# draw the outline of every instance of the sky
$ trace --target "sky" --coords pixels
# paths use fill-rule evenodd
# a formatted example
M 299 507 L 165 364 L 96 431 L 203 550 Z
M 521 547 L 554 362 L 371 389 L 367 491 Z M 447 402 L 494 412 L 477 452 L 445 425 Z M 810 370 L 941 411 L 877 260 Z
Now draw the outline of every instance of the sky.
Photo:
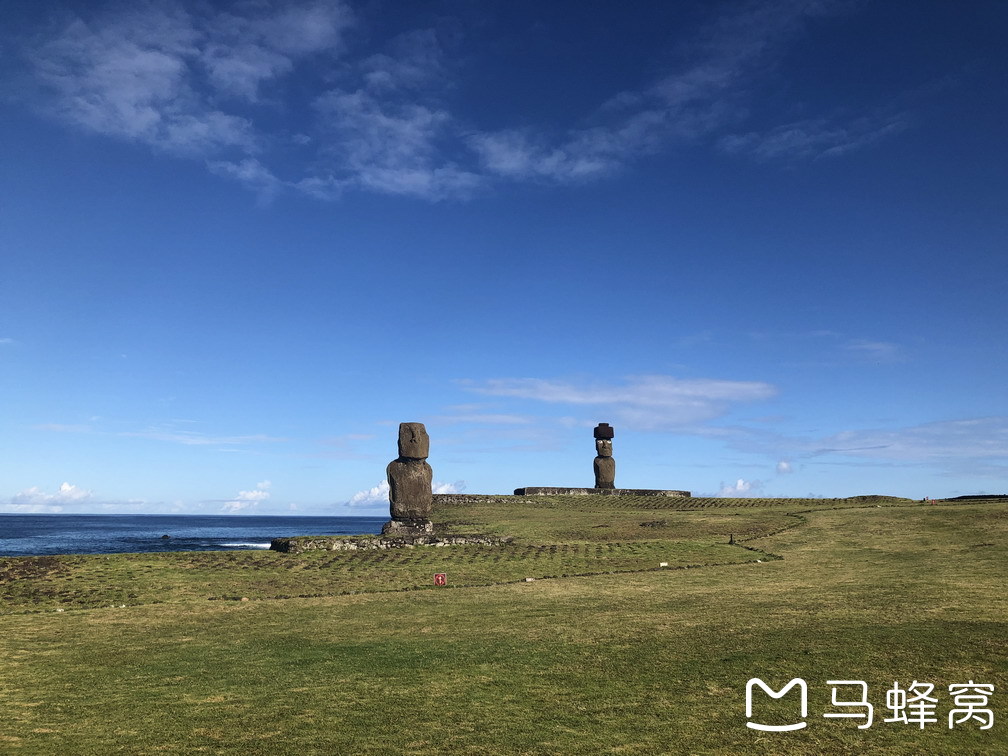
M 617 487 L 691 490 L 697 496 L 839 496 L 886 494 L 919 498 L 1008 492 L 1008 392 L 1005 379 L 1008 265 L 1008 54 L 1008 4 L 996 0 L 896 2 L 797 0 L 665 3 L 472 1 L 45 2 L 8 0 L 0 36 L 0 511 L 371 515 L 387 511 L 386 463 L 395 458 L 398 422 L 426 423 L 436 491 L 492 494 L 527 486 L 592 486 L 595 424 L 612 424 Z

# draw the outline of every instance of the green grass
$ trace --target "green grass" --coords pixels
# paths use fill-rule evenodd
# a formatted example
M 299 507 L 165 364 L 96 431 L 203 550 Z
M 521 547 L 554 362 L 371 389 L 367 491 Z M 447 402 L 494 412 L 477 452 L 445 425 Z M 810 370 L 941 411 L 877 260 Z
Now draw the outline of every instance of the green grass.
M 507 498 L 484 504 L 443 507 L 436 517 L 455 532 L 491 532 L 515 536 L 510 546 L 421 548 L 390 552 L 359 552 L 126 555 L 0 560 L 0 753 L 621 753 L 897 753 L 1008 753 L 1008 558 L 1008 508 L 1003 502 L 926 506 L 903 501 L 692 501 L 695 511 L 681 511 L 667 502 L 585 502 L 585 497 Z M 778 687 L 796 675 L 809 682 L 809 726 L 796 734 L 759 733 L 745 728 L 744 686 L 755 675 Z M 915 679 L 936 684 L 939 722 L 924 729 L 883 723 L 886 689 Z M 948 730 L 948 685 L 969 680 L 995 684 L 993 729 L 964 725 Z M 828 679 L 865 679 L 877 718 L 870 730 L 820 716 L 830 709 Z M 449 589 L 431 586 L 434 571 L 448 573 Z M 747 541 L 728 547 L 728 535 Z

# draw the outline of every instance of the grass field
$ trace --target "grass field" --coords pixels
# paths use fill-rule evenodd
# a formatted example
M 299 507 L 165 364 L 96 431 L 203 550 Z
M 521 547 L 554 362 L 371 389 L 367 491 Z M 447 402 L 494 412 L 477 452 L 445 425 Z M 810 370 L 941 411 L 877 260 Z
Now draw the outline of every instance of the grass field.
M 293 554 L 268 552 L 105 555 L 0 559 L 0 752 L 9 753 L 644 754 L 791 753 L 1008 754 L 1008 503 L 995 501 L 930 505 L 889 498 L 853 500 L 599 499 L 592 497 L 501 497 L 476 504 L 442 507 L 435 517 L 449 531 L 514 536 L 508 545 Z M 760 732 L 746 728 L 745 685 L 754 676 L 777 689 L 796 676 L 808 681 L 808 727 L 792 733 Z M 914 680 L 934 684 L 937 723 L 887 723 L 886 692 L 896 680 L 906 689 Z M 970 680 L 996 686 L 989 703 L 995 725 L 984 731 L 975 720 L 948 728 L 949 686 Z M 864 680 L 875 711 L 871 728 L 821 715 L 836 711 L 827 680 Z M 760 722 L 796 721 L 794 691 L 780 701 L 758 698 Z M 434 588 L 433 573 L 446 572 L 449 587 Z

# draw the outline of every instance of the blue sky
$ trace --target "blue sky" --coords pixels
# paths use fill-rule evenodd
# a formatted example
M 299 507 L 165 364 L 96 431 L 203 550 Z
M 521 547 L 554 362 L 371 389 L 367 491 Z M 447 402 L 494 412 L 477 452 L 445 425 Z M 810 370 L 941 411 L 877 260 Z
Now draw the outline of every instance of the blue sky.
M 1008 219 L 1006 155 L 1008 5 L 1001 2 L 531 2 L 15 2 L 8 3 L 0 50 L 0 511 L 360 514 L 384 511 L 382 483 L 401 420 L 426 422 L 437 490 L 497 494 L 528 485 L 592 485 L 593 425 L 612 423 L 618 487 L 690 489 L 697 495 L 830 496 L 883 493 L 916 497 L 1008 492 L 1008 395 L 1004 381 Z

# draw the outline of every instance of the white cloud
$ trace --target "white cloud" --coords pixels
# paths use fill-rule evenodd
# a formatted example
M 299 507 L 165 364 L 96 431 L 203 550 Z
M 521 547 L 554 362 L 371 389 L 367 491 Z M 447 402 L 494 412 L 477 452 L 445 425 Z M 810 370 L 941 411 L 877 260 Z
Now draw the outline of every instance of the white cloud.
M 356 493 L 348 500 L 347 505 L 351 507 L 372 507 L 380 505 L 389 506 L 389 484 L 387 480 L 383 480 L 374 487 Z
M 467 381 L 462 383 L 464 388 L 480 394 L 537 400 L 542 402 L 604 407 L 622 424 L 638 429 L 655 429 L 705 421 L 724 414 L 732 404 L 768 399 L 776 394 L 776 389 L 768 383 L 709 379 L 683 379 L 662 375 L 629 376 L 622 385 L 598 383 L 579 384 L 568 381 L 529 378 L 509 379 L 492 379 L 480 382 Z
M 383 480 L 374 487 L 357 492 L 347 501 L 347 506 L 364 508 L 389 507 L 389 484 L 387 480 Z M 466 485 L 465 481 L 458 481 L 451 483 L 432 481 L 432 494 L 460 493 L 465 490 Z
M 65 507 L 79 505 L 89 502 L 93 496 L 91 491 L 82 489 L 75 485 L 63 482 L 57 492 L 50 494 L 43 491 L 37 487 L 31 487 L 16 494 L 10 499 L 8 511 L 27 513 L 56 513 L 64 511 Z
M 104 512 L 137 513 L 148 512 L 153 513 L 165 511 L 167 505 L 162 502 L 148 501 L 143 499 L 103 500 L 95 498 L 91 490 L 84 489 L 76 485 L 64 482 L 55 493 L 49 493 L 37 487 L 28 488 L 11 497 L 6 503 L 0 501 L 0 511 L 16 513 L 54 513 L 87 512 L 91 513 Z M 175 502 L 174 509 L 180 511 L 183 506 L 181 502 Z
M 742 497 L 752 495 L 758 492 L 762 487 L 761 481 L 756 480 L 748 481 L 740 478 L 733 484 L 721 484 L 721 488 L 717 494 L 718 497 Z
M 256 508 L 261 503 L 269 499 L 270 497 L 269 489 L 271 485 L 270 481 L 266 480 L 258 483 L 254 489 L 245 491 L 241 491 L 232 499 L 225 502 L 222 507 L 222 511 L 229 513 L 235 513 Z
M 447 494 L 462 493 L 466 487 L 466 482 L 461 480 L 450 483 L 434 481 L 432 485 L 432 493 L 437 494 Z
M 790 462 L 786 460 L 779 460 L 776 466 L 776 472 L 779 474 L 789 474 L 793 472 L 793 468 Z
M 14 339 L 9 337 L 0 338 L 0 346 L 8 345 L 12 345 L 16 343 Z

